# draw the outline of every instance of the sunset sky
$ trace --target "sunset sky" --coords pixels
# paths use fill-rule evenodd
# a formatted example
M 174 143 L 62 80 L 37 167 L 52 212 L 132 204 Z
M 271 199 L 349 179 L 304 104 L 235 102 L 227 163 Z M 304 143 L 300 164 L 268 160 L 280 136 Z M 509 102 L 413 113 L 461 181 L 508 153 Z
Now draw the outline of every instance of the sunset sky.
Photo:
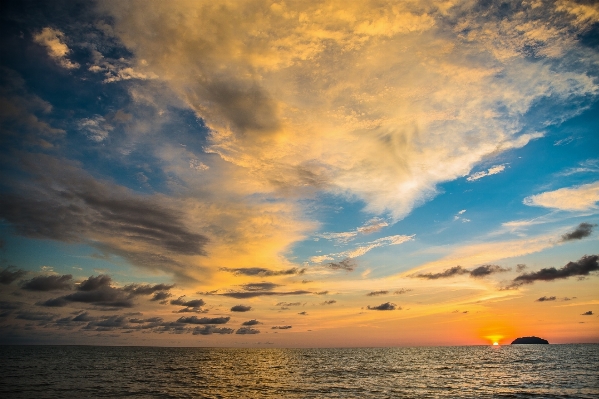
M 535 335 L 556 343 L 599 342 L 599 5 L 592 1 L 425 1 L 115 1 L 2 1 L 0 16 L 0 343 L 196 346 L 300 347 L 509 344 L 515 337 Z

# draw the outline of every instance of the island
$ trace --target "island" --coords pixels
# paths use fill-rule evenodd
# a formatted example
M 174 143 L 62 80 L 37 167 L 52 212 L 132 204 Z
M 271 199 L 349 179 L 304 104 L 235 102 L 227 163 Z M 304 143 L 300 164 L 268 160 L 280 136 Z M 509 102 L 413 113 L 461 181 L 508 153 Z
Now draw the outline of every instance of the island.
M 511 342 L 512 345 L 517 344 L 548 344 L 550 343 L 546 340 L 535 336 L 530 336 L 532 337 L 520 337 Z

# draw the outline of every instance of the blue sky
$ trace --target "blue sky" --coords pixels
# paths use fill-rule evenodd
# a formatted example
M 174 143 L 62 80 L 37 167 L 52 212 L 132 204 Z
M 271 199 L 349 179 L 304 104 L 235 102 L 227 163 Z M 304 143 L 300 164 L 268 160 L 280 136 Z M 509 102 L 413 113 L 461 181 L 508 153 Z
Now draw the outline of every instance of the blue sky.
M 1 29 L 1 208 L 2 267 L 0 336 L 7 342 L 241 346 L 348 346 L 478 344 L 535 334 L 556 342 L 597 342 L 597 236 L 599 189 L 598 35 L 599 9 L 593 3 L 563 0 L 521 3 L 440 1 L 342 3 L 224 2 L 3 2 Z M 196 319 L 185 318 L 180 313 L 196 313 Z

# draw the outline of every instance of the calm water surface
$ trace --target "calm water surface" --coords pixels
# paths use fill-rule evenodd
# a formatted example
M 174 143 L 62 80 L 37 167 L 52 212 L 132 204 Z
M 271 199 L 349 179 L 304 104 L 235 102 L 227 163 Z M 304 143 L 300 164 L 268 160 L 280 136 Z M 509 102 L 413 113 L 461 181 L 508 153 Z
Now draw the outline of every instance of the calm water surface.
M 388 348 L 332 349 L 237 349 L 55 346 L 0 346 L 0 398 L 94 398 L 98 397 L 165 398 L 557 398 L 599 398 L 599 345 L 544 345 Z

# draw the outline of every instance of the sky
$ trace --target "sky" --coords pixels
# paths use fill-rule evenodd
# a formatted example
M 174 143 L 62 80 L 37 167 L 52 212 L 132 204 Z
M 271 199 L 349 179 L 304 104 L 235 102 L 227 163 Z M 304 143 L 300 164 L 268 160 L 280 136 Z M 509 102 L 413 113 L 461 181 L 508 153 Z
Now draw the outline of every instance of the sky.
M 508 344 L 519 336 L 539 336 L 553 343 L 599 343 L 599 6 L 591 1 L 325 1 L 104 1 L 2 1 L 0 16 L 0 342 L 14 344 L 71 344 L 236 347 L 355 347 Z

